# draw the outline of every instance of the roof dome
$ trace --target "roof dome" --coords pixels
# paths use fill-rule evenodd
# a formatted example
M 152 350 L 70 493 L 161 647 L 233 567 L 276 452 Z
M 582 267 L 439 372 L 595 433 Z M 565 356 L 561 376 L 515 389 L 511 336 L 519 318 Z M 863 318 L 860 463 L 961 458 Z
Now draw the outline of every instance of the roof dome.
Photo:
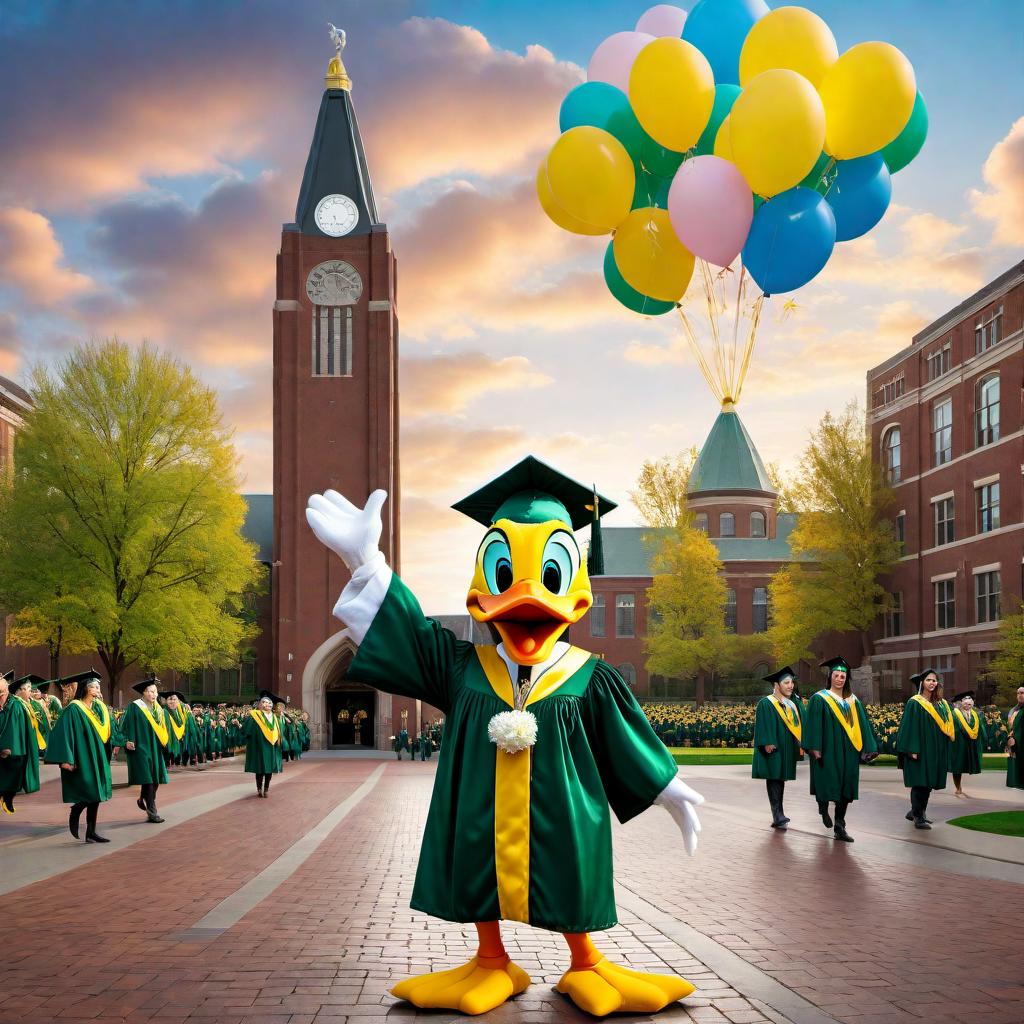
M 719 414 L 691 471 L 688 492 L 689 496 L 714 492 L 751 492 L 772 495 L 776 494 L 760 456 L 737 413 L 730 410 Z

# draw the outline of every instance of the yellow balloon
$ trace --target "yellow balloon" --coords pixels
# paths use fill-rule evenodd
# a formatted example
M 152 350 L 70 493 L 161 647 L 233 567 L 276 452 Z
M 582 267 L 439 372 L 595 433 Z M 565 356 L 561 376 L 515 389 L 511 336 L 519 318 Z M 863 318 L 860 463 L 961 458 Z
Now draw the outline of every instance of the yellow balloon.
M 755 193 L 768 198 L 796 185 L 810 172 L 821 153 L 825 136 L 825 112 L 817 92 L 808 80 L 796 72 L 788 69 L 776 69 L 763 72 L 750 81 L 736 100 L 729 114 L 731 144 L 733 161 Z
M 681 38 L 663 37 L 651 42 L 640 51 L 633 64 L 629 80 L 629 99 L 634 112 L 644 130 L 659 144 L 678 152 L 684 152 L 696 144 L 710 117 L 715 97 L 714 75 L 708 61 L 698 49 Z
M 631 208 L 635 185 L 635 171 L 633 163 L 624 146 L 610 133 L 592 126 L 579 126 L 567 130 L 553 145 L 542 167 L 546 177 L 547 191 L 540 197 L 543 206 L 546 198 L 552 207 L 563 211 L 567 223 L 575 223 L 577 227 L 567 229 L 589 234 L 607 234 L 625 218 Z M 579 231 L 579 226 L 586 226 L 586 232 Z
M 543 161 L 538 171 L 536 182 L 538 198 L 545 213 L 558 227 L 571 232 L 586 235 L 596 235 L 607 234 L 607 230 L 603 227 L 597 227 L 589 225 L 571 216 L 556 203 L 548 183 L 546 161 Z
M 750 30 L 744 42 L 739 61 L 740 84 L 744 86 L 763 71 L 775 69 L 789 69 L 801 74 L 817 87 L 828 68 L 838 60 L 838 49 L 833 35 L 825 21 L 809 10 L 799 7 L 781 7 L 771 11 L 756 22 Z
M 819 88 L 826 114 L 826 152 L 837 159 L 850 159 L 870 154 L 886 146 L 896 138 L 908 122 L 914 106 L 917 90 L 913 66 L 900 50 L 885 42 L 865 42 L 846 51 L 826 73 Z
M 677 302 L 685 292 L 694 269 L 694 256 L 680 242 L 674 231 L 667 211 L 653 207 L 633 210 L 616 230 L 613 241 L 613 249 L 616 266 L 627 283 L 642 294 L 662 301 Z
M 733 163 L 733 152 L 731 138 L 731 126 L 728 114 L 720 126 L 716 135 L 713 152 L 715 156 L 719 157 Z

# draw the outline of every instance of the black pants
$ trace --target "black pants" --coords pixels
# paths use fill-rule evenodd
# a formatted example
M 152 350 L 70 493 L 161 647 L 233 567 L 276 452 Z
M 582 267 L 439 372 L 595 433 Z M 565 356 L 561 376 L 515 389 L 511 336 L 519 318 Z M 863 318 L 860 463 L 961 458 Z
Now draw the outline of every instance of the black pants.
M 911 808 L 912 814 L 916 821 L 924 817 L 932 790 L 928 787 L 919 786 L 911 787 Z
M 269 784 L 271 777 L 270 773 L 262 774 L 264 773 L 256 773 L 257 790 L 265 792 L 269 789 Z
M 148 813 L 156 814 L 156 795 L 159 787 L 159 783 L 150 783 L 148 784 L 142 784 L 140 788 L 140 796 L 146 806 Z
M 851 801 L 835 801 L 835 812 L 833 816 L 834 824 L 838 826 L 845 827 L 845 815 Z M 826 813 L 828 809 L 828 802 L 818 800 L 819 812 Z
M 769 802 L 773 817 L 773 821 L 777 823 L 783 819 L 785 815 L 783 808 L 783 803 L 785 784 L 785 780 L 779 780 L 767 779 L 766 786 Z

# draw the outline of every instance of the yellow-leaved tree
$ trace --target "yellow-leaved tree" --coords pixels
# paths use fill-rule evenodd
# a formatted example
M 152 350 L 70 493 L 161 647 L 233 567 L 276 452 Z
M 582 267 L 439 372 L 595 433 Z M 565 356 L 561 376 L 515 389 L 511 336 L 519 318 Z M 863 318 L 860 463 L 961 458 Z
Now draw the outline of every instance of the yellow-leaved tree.
M 998 651 L 988 666 L 988 675 L 996 681 L 996 701 L 1012 706 L 1016 703 L 1016 689 L 1024 683 L 1024 605 L 1018 600 L 1014 600 L 1012 606 L 1003 610 L 1002 622 L 1000 626 L 1000 643 Z
M 67 625 L 90 636 L 115 694 L 124 669 L 134 665 L 179 669 L 235 663 L 240 646 L 252 639 L 255 627 L 242 615 L 246 595 L 261 584 L 263 573 L 254 548 L 241 534 L 245 511 L 231 431 L 223 424 L 214 393 L 177 360 L 148 346 L 136 349 L 114 340 L 78 347 L 51 372 L 40 366 L 29 382 L 34 404 L 16 438 L 14 474 L 0 492 L 0 606 L 27 616 L 46 611 L 56 593 L 73 596 L 61 606 Z
M 686 513 L 687 491 L 690 474 L 700 452 L 695 446 L 674 456 L 664 456 L 656 460 L 646 460 L 643 464 L 635 489 L 628 494 L 648 526 L 658 528 L 673 528 Z

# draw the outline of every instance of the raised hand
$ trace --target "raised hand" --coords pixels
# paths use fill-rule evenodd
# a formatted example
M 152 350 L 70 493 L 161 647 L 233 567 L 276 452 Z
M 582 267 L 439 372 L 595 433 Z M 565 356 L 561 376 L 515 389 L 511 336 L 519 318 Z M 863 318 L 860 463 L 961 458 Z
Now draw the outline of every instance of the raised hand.
M 340 556 L 352 573 L 373 560 L 378 553 L 378 544 L 382 530 L 381 509 L 387 498 L 386 490 L 376 490 L 371 493 L 364 508 L 360 509 L 335 490 L 327 490 L 323 495 L 315 494 L 308 499 L 306 514 L 307 521 L 318 539 L 327 547 Z

